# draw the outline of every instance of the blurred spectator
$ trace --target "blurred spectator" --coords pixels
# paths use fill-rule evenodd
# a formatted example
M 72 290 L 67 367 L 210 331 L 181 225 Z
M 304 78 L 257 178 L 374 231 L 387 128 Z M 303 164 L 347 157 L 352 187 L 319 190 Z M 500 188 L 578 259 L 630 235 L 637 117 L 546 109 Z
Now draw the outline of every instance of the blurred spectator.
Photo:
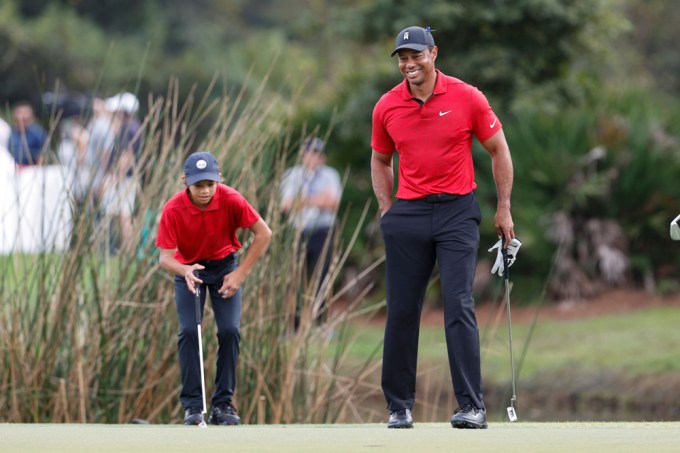
M 15 159 L 17 166 L 37 165 L 41 163 L 43 150 L 48 138 L 46 131 L 38 124 L 35 121 L 33 108 L 30 103 L 22 101 L 15 104 L 12 110 L 12 114 L 14 125 L 11 132 L 9 143 L 9 150 Z
M 80 186 L 80 192 L 84 196 L 89 192 L 91 200 L 96 201 L 101 197 L 101 185 L 107 171 L 109 159 L 114 145 L 115 137 L 115 132 L 111 114 L 107 111 L 105 101 L 95 97 L 92 101 L 92 116 L 87 126 L 87 146 L 76 178 Z
M 107 99 L 105 103 L 105 108 L 111 115 L 111 128 L 114 132 L 114 138 L 113 145 L 110 149 L 110 154 L 106 157 L 105 164 L 107 170 L 103 181 L 101 207 L 104 214 L 111 217 L 114 222 L 114 236 L 118 236 L 118 245 L 126 250 L 132 250 L 133 244 L 133 215 L 138 183 L 138 178 L 134 171 L 140 147 L 141 125 L 136 116 L 139 106 L 139 100 L 132 93 L 121 93 Z
M 87 130 L 81 126 L 77 117 L 72 117 L 62 121 L 60 126 L 61 138 L 57 151 L 59 162 L 63 165 L 65 172 L 66 184 L 74 200 L 80 205 L 84 199 L 89 181 L 89 171 L 86 165 L 87 151 L 89 139 L 89 134 Z
M 319 290 L 322 287 L 331 262 L 331 239 L 342 192 L 341 180 L 338 171 L 326 164 L 325 147 L 324 141 L 314 136 L 306 138 L 300 148 L 302 163 L 285 171 L 281 187 L 282 211 L 289 214 L 291 223 L 301 232 L 301 244 L 306 253 L 305 260 L 307 280 L 312 279 L 320 259 L 324 258 L 317 273 Z M 296 328 L 299 321 L 299 314 L 296 314 Z
M 112 154 L 109 159 L 108 166 L 110 172 L 114 166 L 123 166 L 126 175 L 131 176 L 134 164 L 136 160 L 140 147 L 140 123 L 136 116 L 139 106 L 139 102 L 135 95 L 128 93 L 121 93 L 109 98 L 105 102 L 105 108 L 112 116 L 113 129 L 115 132 L 115 140 Z
M 0 118 L 0 178 L 3 178 L 15 171 L 15 163 L 7 148 L 11 132 L 11 128 L 7 122 Z
M 85 112 L 89 110 L 90 99 L 84 94 L 77 92 L 71 92 L 62 88 L 56 91 L 45 91 L 41 97 L 42 106 L 44 106 L 45 111 L 52 112 L 60 121 L 82 117 Z
M 11 128 L 7 122 L 4 119 L 0 118 L 0 149 L 6 150 L 8 146 L 10 134 L 11 134 Z

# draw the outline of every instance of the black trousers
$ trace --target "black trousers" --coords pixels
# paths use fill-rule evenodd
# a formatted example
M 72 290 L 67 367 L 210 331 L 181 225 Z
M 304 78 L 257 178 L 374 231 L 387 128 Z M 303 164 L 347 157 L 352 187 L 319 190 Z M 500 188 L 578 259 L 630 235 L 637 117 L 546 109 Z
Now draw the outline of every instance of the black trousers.
M 317 295 L 322 288 L 331 263 L 332 255 L 333 227 L 322 227 L 313 229 L 306 230 L 301 233 L 299 247 L 305 251 L 305 284 L 308 284 L 318 277 L 318 282 L 316 286 Z M 294 320 L 294 327 L 296 331 L 301 323 L 302 302 L 302 298 L 298 296 Z M 325 313 L 325 304 L 318 309 L 323 313 L 314 320 L 319 324 L 324 319 Z
M 306 248 L 306 272 L 308 280 L 312 277 L 317 265 L 322 267 L 320 269 L 321 283 L 326 275 L 330 267 L 332 251 L 332 243 L 333 235 L 331 227 L 322 227 L 305 231 L 301 234 L 301 242 Z M 323 262 L 319 264 L 319 260 L 323 257 Z M 328 248 L 325 247 L 328 241 Z
M 216 366 L 215 387 L 211 400 L 212 406 L 230 402 L 233 398 L 236 381 L 236 368 L 240 350 L 240 323 L 242 304 L 242 289 L 237 290 L 235 294 L 228 298 L 223 298 L 218 292 L 223 282 L 224 276 L 236 269 L 238 263 L 235 254 L 231 254 L 222 260 L 210 261 L 199 261 L 206 269 L 199 271 L 199 278 L 205 283 L 201 285 L 201 313 L 205 307 L 206 293 L 209 292 L 217 328 L 218 349 Z M 195 309 L 195 295 L 189 291 L 185 279 L 180 276 L 175 276 L 176 305 L 179 321 L 178 347 L 182 388 L 180 400 L 184 408 L 195 407 L 202 407 L 199 352 L 198 347 L 198 333 Z M 202 333 L 206 332 L 203 326 Z
M 439 264 L 445 319 L 445 331 L 449 364 L 455 396 L 460 407 L 469 404 L 484 409 L 480 357 L 480 344 L 472 290 L 479 244 L 479 225 L 481 221 L 481 212 L 473 192 L 452 200 L 429 202 L 423 200 L 397 200 L 380 221 L 386 252 L 387 296 L 387 317 L 384 340 L 382 386 L 389 410 L 412 409 L 415 403 L 417 358 L 420 320 L 424 297 L 435 263 Z

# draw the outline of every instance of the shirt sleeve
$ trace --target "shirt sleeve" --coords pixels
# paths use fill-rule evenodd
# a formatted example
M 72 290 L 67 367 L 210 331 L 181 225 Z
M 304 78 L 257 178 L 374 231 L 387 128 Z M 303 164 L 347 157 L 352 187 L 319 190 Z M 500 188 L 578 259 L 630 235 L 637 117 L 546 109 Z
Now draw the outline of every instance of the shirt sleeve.
M 284 202 L 294 199 L 297 193 L 300 189 L 299 178 L 295 177 L 298 173 L 295 167 L 286 171 L 282 179 L 281 188 L 280 187 L 281 200 Z
M 244 229 L 249 228 L 262 218 L 259 214 L 240 193 L 236 192 L 234 199 L 237 214 L 236 217 L 236 224 L 239 228 Z
M 374 151 L 386 154 L 392 154 L 395 149 L 395 145 L 387 130 L 384 122 L 384 118 L 383 97 L 375 105 L 372 116 L 372 131 L 371 146 Z
M 473 129 L 474 134 L 480 142 L 484 142 L 496 133 L 502 128 L 502 124 L 493 111 L 487 99 L 479 89 L 472 87 L 471 94 Z
M 162 212 L 157 234 L 156 243 L 156 247 L 167 249 L 175 249 L 177 246 L 177 233 L 172 220 L 172 211 L 164 207 Z
M 328 175 L 328 187 L 332 190 L 334 195 L 339 199 L 341 198 L 342 190 L 342 185 L 339 173 L 333 168 L 329 168 Z

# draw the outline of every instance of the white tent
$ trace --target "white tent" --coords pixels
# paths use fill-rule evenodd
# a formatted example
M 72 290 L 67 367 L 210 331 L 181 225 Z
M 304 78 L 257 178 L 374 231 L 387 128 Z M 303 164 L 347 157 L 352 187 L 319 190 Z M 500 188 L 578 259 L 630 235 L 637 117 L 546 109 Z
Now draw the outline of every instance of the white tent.
M 72 224 L 71 207 L 63 167 L 58 165 L 42 166 L 31 166 L 15 169 L 14 161 L 6 149 L 0 149 L 0 254 L 21 253 L 33 253 L 47 251 L 64 251 L 68 246 Z

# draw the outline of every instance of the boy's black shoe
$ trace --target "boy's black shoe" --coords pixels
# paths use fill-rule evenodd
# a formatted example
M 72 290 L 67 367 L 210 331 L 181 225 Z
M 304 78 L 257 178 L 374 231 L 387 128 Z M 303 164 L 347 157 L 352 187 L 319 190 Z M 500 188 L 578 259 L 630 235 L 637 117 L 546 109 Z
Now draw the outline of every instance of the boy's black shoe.
M 209 422 L 215 425 L 240 425 L 240 418 L 237 413 L 236 410 L 231 403 L 226 403 L 218 405 L 212 407 Z
M 197 425 L 204 421 L 203 415 L 202 413 L 202 409 L 198 407 L 190 407 L 185 410 L 184 423 L 186 425 Z
M 451 423 L 452 427 L 462 429 L 487 429 L 487 421 L 485 409 L 479 409 L 469 404 L 457 409 L 451 419 Z
M 408 409 L 400 409 L 402 410 L 391 411 L 388 424 L 388 428 L 405 428 L 403 429 L 413 428 L 413 422 L 410 410 Z

